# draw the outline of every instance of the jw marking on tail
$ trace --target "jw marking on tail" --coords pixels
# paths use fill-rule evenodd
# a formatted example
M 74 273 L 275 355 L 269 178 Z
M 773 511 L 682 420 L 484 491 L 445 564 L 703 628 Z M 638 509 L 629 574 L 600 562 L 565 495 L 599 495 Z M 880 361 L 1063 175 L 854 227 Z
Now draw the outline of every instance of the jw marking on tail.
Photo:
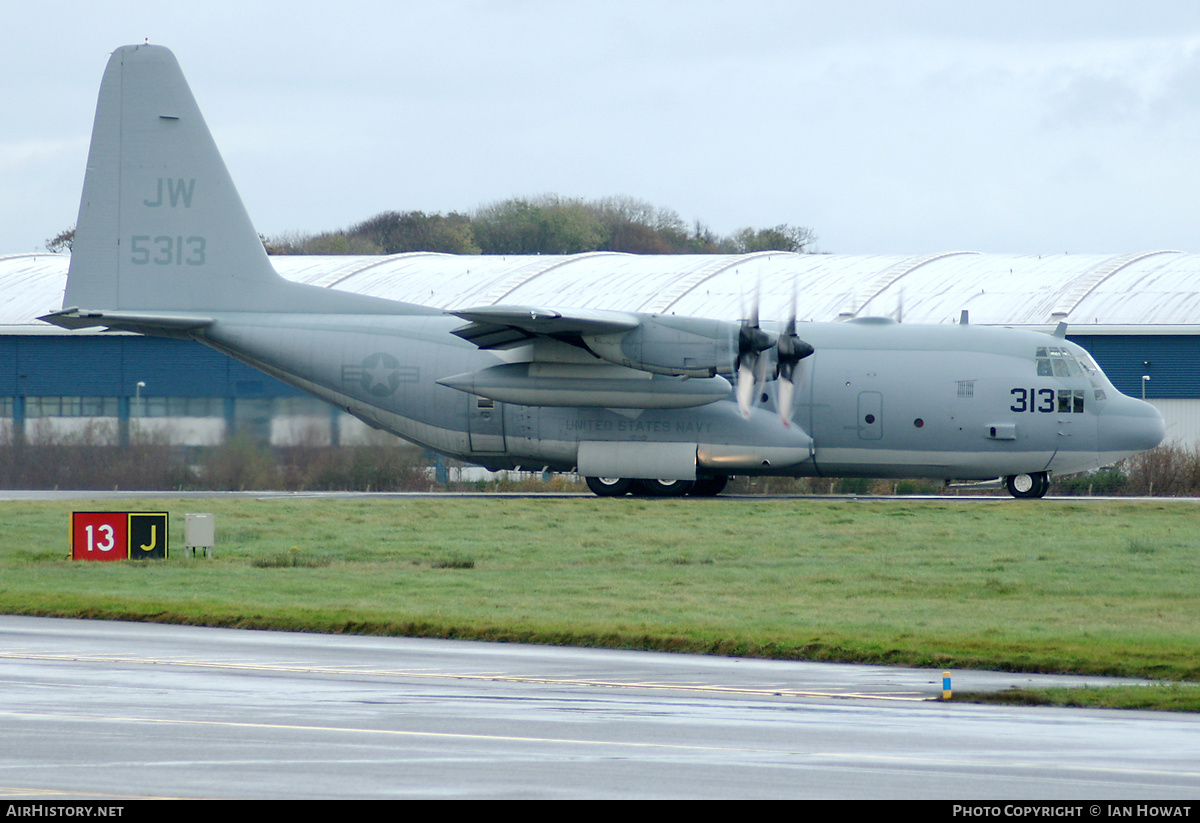
M 157 207 L 164 205 L 163 191 L 165 182 L 169 200 L 169 205 L 173 208 L 181 205 L 185 208 L 190 208 L 196 181 L 195 178 L 174 180 L 170 179 L 165 180 L 160 177 L 157 181 L 157 198 L 153 201 L 148 199 L 143 201 L 144 206 Z

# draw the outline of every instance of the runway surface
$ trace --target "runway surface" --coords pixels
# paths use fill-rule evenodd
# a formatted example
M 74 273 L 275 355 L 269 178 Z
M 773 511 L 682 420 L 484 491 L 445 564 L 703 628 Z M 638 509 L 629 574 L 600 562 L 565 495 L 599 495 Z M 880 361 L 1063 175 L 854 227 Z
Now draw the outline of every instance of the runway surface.
M 1165 713 L 988 707 L 934 702 L 941 690 L 941 671 L 414 639 L 319 635 L 0 616 L 0 796 L 50 802 L 68 799 L 193 798 L 367 798 L 768 797 L 1002 799 L 1200 798 L 1200 717 Z M 1081 679 L 955 671 L 955 689 L 989 689 Z

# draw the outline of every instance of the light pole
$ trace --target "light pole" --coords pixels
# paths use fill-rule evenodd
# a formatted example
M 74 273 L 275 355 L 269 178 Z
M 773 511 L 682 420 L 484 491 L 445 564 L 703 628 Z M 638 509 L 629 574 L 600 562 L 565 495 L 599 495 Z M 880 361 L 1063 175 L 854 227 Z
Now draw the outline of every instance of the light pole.
M 1142 375 L 1141 380 L 1141 399 L 1144 401 L 1146 398 L 1146 383 L 1151 379 L 1149 375 Z

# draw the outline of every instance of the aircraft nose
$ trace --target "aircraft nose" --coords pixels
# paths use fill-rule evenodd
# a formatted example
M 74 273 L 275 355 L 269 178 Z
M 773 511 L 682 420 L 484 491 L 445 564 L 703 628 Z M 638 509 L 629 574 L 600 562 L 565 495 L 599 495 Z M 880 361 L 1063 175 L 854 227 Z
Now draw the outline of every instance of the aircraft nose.
M 1099 438 L 1102 452 L 1124 452 L 1135 453 L 1153 448 L 1160 444 L 1165 436 L 1165 423 L 1158 409 L 1146 402 L 1123 395 L 1112 400 L 1099 418 Z

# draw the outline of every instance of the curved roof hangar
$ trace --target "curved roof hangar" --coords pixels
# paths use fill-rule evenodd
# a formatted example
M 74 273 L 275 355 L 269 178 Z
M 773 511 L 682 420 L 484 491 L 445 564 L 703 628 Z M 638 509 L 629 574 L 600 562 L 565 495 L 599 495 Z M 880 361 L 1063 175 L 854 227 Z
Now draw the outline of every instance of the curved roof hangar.
M 429 253 L 348 257 L 277 256 L 271 260 L 282 276 L 295 281 L 449 309 L 498 304 L 607 309 L 736 319 L 744 315 L 757 292 L 763 320 L 786 320 L 794 297 L 799 320 L 826 321 L 873 315 L 894 316 L 911 323 L 951 323 L 967 308 L 974 324 L 1041 326 L 1067 321 L 1074 333 L 1086 333 L 1087 327 L 1200 325 L 1200 255 L 1164 250 L 1122 255 L 1010 255 L 954 252 L 926 255 L 812 255 L 772 252 L 738 255 L 635 255 L 601 252 L 556 256 L 463 256 Z M 69 260 L 67 255 L 25 254 L 0 257 L 0 325 L 28 325 L 39 315 L 60 307 Z

